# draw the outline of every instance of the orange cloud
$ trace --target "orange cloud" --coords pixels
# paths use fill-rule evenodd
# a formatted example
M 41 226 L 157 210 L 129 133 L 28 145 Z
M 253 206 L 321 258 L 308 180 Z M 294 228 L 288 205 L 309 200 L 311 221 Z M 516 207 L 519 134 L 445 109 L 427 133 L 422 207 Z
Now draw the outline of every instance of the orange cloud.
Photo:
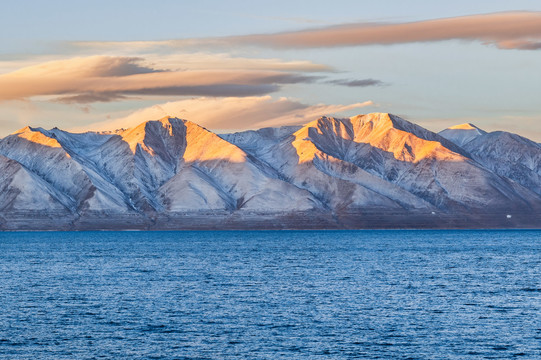
M 184 39 L 163 41 L 115 42 L 85 42 L 73 43 L 78 46 L 104 49 L 121 47 L 137 50 L 166 47 L 225 47 L 233 45 L 263 46 L 277 48 L 315 48 L 372 45 L 384 45 L 452 40 L 480 41 L 485 44 L 493 44 L 502 49 L 514 49 L 531 50 L 541 48 L 541 12 L 504 12 L 499 13 L 456 17 L 404 23 L 361 23 L 333 26 L 300 31 L 271 34 L 258 34 L 242 36 L 222 37 L 199 39 Z
M 536 42 L 541 41 L 541 12 L 512 12 L 458 17 L 396 24 L 380 24 L 376 23 L 344 25 L 303 31 L 264 35 L 253 35 L 234 38 L 234 41 L 249 44 L 261 44 L 273 47 L 328 47 L 362 45 L 379 45 L 419 42 L 441 41 L 454 39 L 467 40 L 478 40 L 483 42 L 497 44 L 519 40 L 523 43 Z M 525 48 L 523 45 L 517 48 Z M 508 44 L 507 48 L 511 48 Z
M 332 67 L 303 60 L 286 61 L 274 58 L 255 58 L 235 57 L 222 53 L 215 54 L 195 52 L 197 53 L 169 54 L 146 54 L 141 56 L 150 62 L 155 63 L 159 63 L 163 68 L 178 70 L 199 70 L 214 69 L 259 70 L 298 72 L 328 72 L 333 71 Z
M 214 98 L 203 97 L 166 103 L 139 110 L 125 117 L 114 120 L 91 124 L 86 127 L 73 129 L 77 131 L 96 130 L 114 130 L 120 128 L 128 128 L 133 127 L 144 121 L 158 119 L 168 115 L 189 120 L 211 129 L 218 130 L 230 130 L 253 129 L 270 126 L 294 125 L 307 123 L 324 115 L 333 115 L 355 109 L 375 105 L 370 101 L 345 105 L 308 105 L 286 98 L 274 99 L 270 96 L 239 97 Z
M 118 100 L 130 95 L 150 95 L 231 96 L 242 96 L 266 94 L 277 90 L 284 84 L 312 82 L 316 77 L 288 71 L 257 69 L 255 65 L 251 69 L 219 68 L 183 70 L 172 70 L 145 63 L 144 59 L 129 57 L 94 56 L 90 57 L 53 61 L 26 67 L 0 76 L 0 100 L 21 99 L 41 95 L 57 96 L 57 101 L 67 103 L 82 103 Z M 279 62 L 275 60 L 271 66 L 278 67 Z M 309 64 L 303 63 L 294 66 L 306 66 Z M 284 68 L 293 65 L 284 63 Z

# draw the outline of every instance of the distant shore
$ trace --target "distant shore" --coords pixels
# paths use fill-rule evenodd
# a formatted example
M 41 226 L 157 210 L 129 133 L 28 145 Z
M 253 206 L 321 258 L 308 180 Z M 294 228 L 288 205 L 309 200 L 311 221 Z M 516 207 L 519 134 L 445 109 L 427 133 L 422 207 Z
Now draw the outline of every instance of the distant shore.
M 514 212 L 496 211 L 490 212 L 476 211 L 456 213 L 418 211 L 385 211 L 372 209 L 355 212 L 330 213 L 317 211 L 273 214 L 242 211 L 232 212 L 222 211 L 189 213 L 157 214 L 151 217 L 138 214 L 101 214 L 95 213 L 78 216 L 58 213 L 45 216 L 38 214 L 4 214 L 0 219 L 0 231 L 32 230 L 57 231 L 112 230 L 303 230 L 368 229 L 541 229 L 541 213 L 529 212 Z

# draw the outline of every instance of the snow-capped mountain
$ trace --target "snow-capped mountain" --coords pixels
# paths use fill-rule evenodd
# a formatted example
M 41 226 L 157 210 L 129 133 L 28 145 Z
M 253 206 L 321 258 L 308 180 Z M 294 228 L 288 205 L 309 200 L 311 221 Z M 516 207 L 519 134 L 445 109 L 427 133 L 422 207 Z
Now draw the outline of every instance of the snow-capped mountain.
M 541 213 L 540 145 L 508 133 L 487 133 L 469 124 L 451 128 L 437 134 L 391 114 L 375 113 L 347 118 L 324 117 L 302 126 L 289 126 L 218 135 L 190 121 L 167 117 L 160 120 L 145 122 L 134 128 L 110 133 L 71 133 L 58 129 L 24 128 L 0 140 L 0 227 L 6 229 L 33 229 L 168 228 L 300 228 L 536 226 L 533 214 Z
M 471 128 L 467 129 L 462 126 L 449 128 L 439 134 L 460 145 L 471 154 L 471 157 L 476 161 L 500 176 L 509 178 L 540 195 L 541 193 L 541 145 L 519 135 L 503 131 L 497 131 L 488 133 L 470 124 Z
M 481 129 L 470 123 L 466 123 L 464 124 L 456 125 L 448 128 L 440 132 L 439 131 L 439 135 L 449 140 L 455 144 L 462 147 L 468 142 L 479 136 L 485 135 L 487 133 Z

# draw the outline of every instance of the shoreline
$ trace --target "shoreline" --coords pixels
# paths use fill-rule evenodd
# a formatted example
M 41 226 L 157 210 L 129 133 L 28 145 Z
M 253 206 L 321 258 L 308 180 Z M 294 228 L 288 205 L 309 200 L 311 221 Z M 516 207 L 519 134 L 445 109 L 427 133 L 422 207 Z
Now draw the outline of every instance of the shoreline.
M 541 229 L 541 213 L 533 212 L 513 213 L 512 217 L 508 217 L 509 212 L 503 211 L 485 212 L 473 211 L 469 213 L 434 213 L 423 211 L 400 211 L 388 212 L 380 210 L 365 211 L 361 212 L 353 212 L 331 213 L 315 211 L 276 214 L 249 212 L 210 212 L 142 215 L 138 214 L 85 214 L 77 217 L 70 214 L 53 214 L 46 216 L 35 214 L 4 214 L 0 221 L 0 231 L 182 231 L 271 230 L 486 230 L 517 229 L 534 230 Z

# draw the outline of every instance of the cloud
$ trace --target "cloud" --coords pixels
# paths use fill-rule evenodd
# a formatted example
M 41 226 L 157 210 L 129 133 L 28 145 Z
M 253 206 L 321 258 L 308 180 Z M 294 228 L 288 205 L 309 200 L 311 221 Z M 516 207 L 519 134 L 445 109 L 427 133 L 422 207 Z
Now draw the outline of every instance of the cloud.
M 286 98 L 274 99 L 270 96 L 239 97 L 216 98 L 203 97 L 166 103 L 139 110 L 127 116 L 114 120 L 110 120 L 73 129 L 77 131 L 96 130 L 114 130 L 120 128 L 128 128 L 133 127 L 145 121 L 159 119 L 166 116 L 173 116 L 189 120 L 213 130 L 224 131 L 251 129 L 273 126 L 304 124 L 324 115 L 333 115 L 360 108 L 375 105 L 370 101 L 345 105 L 328 105 L 322 104 L 310 105 Z
M 72 43 L 77 46 L 84 47 L 91 47 L 104 49 L 121 47 L 135 49 L 144 49 L 166 47 L 199 48 L 203 47 L 216 48 L 224 48 L 235 45 L 258 46 L 277 48 L 321 48 L 372 45 L 385 45 L 453 40 L 479 41 L 485 44 L 495 45 L 502 49 L 534 50 L 541 48 L 541 12 L 503 12 L 499 13 L 465 16 L 412 22 L 402 23 L 358 23 L 324 27 L 299 31 L 268 34 L 263 34 L 195 39 L 183 39 L 162 41 L 116 42 L 86 42 Z
M 115 93 L 94 93 L 90 92 L 83 94 L 66 96 L 58 97 L 52 101 L 65 104 L 87 104 L 97 102 L 110 102 L 114 101 L 123 100 L 128 97 Z
M 541 12 L 512 12 L 508 13 L 485 14 L 405 23 L 367 23 L 346 25 L 294 32 L 289 32 L 277 34 L 254 35 L 232 38 L 235 42 L 250 44 L 257 44 L 279 48 L 304 47 L 329 47 L 363 45 L 382 45 L 419 42 L 427 42 L 457 39 L 462 40 L 476 40 L 486 43 L 499 45 L 503 43 L 507 43 L 506 49 L 512 48 L 523 49 L 528 48 L 523 44 L 538 43 L 541 39 Z M 517 47 L 509 47 L 509 41 L 520 41 L 521 45 Z
M 8 73 L 0 75 L 0 100 L 22 99 L 37 96 L 56 96 L 55 101 L 62 103 L 78 103 L 107 102 L 121 100 L 129 96 L 243 96 L 267 94 L 279 90 L 282 84 L 309 83 L 320 77 L 302 74 L 297 72 L 274 70 L 281 66 L 285 69 L 309 67 L 310 63 L 306 62 L 295 63 L 287 62 L 280 64 L 278 60 L 262 61 L 262 67 L 274 67 L 273 71 L 256 67 L 257 60 L 252 60 L 252 68 L 246 69 L 233 68 L 231 60 L 228 68 L 184 69 L 169 69 L 152 64 L 142 58 L 101 56 L 52 61 L 30 66 Z
M 369 78 L 367 79 L 350 80 L 346 79 L 339 79 L 326 81 L 326 83 L 351 87 L 361 87 L 376 86 L 380 86 L 385 85 L 385 83 L 379 80 Z
M 541 41 L 515 40 L 507 40 L 503 41 L 498 41 L 497 46 L 501 49 L 509 49 L 530 50 L 537 50 L 541 49 Z
M 146 74 L 160 72 L 165 70 L 155 69 L 148 65 L 143 64 L 144 59 L 137 57 L 92 56 L 90 57 L 82 57 L 49 61 L 32 65 L 13 71 L 7 75 L 14 78 L 23 78 L 31 76 L 36 77 L 40 76 L 47 77 L 52 77 L 56 76 L 63 77 L 70 76 L 78 78 L 81 77 L 117 77 L 141 74 Z
M 261 70 L 295 72 L 330 72 L 335 70 L 332 67 L 303 60 L 286 61 L 274 58 L 257 58 L 233 57 L 228 54 L 222 53 L 214 54 L 197 52 L 195 53 L 171 54 L 147 54 L 141 55 L 150 62 L 158 63 L 162 66 L 169 69 L 186 70 L 220 69 L 253 70 Z
M 133 51 L 124 51 L 116 45 L 109 49 L 100 49 L 101 56 L 91 56 L 67 59 L 58 55 L 18 55 L 15 60 L 0 60 L 0 74 L 12 72 L 22 68 L 34 68 L 47 63 L 51 66 L 53 62 L 57 64 L 59 68 L 80 66 L 85 67 L 100 67 L 100 65 L 93 65 L 92 62 L 100 64 L 102 68 L 121 63 L 143 69 L 136 72 L 132 70 L 131 74 L 164 71 L 164 69 L 171 71 L 217 69 L 228 70 L 261 70 L 295 72 L 330 72 L 335 71 L 331 66 L 304 60 L 296 60 L 286 61 L 275 58 L 258 58 L 234 57 L 226 53 L 206 53 L 202 52 L 184 53 L 140 53 L 133 57 Z M 163 70 L 156 69 L 157 67 Z

